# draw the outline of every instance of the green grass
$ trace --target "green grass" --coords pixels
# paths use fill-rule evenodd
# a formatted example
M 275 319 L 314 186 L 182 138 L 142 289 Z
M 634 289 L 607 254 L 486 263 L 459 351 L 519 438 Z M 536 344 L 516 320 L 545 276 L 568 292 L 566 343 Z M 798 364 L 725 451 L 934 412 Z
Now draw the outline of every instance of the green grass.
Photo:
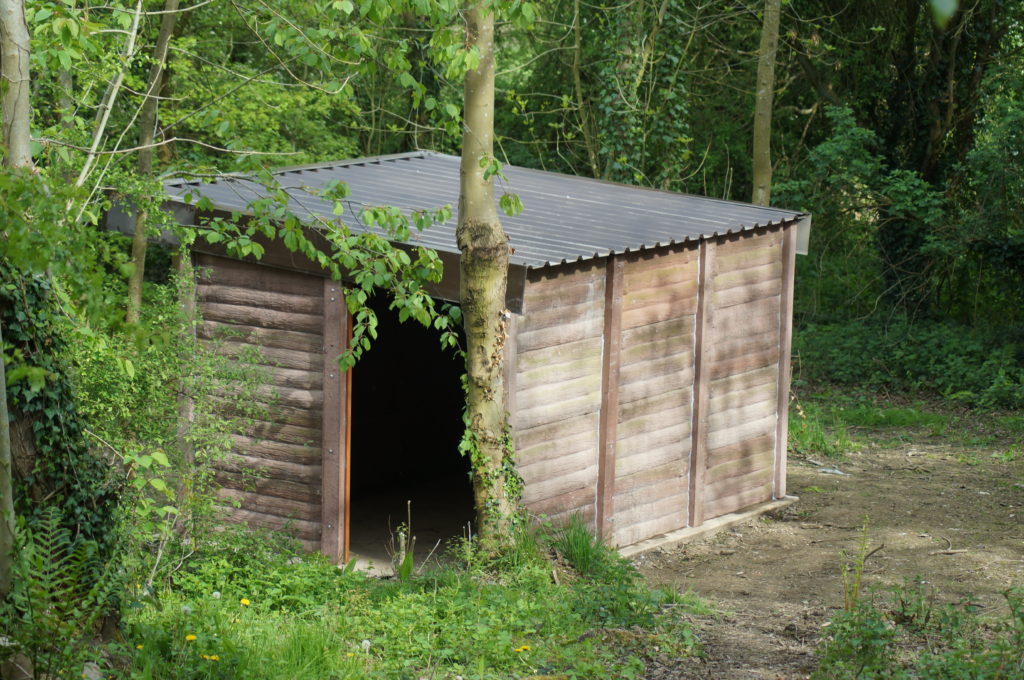
M 947 405 L 917 401 L 912 403 L 891 403 L 863 393 L 840 393 L 825 391 L 801 398 L 791 405 L 789 416 L 789 448 L 796 456 L 841 459 L 865 443 L 886 447 L 902 446 L 910 438 L 932 437 L 967 448 L 999 448 L 1000 458 L 1010 462 L 1020 457 L 1018 453 L 1024 443 L 1024 413 L 991 413 L 950 409 Z
M 488 564 L 463 544 L 454 551 L 465 560 L 403 581 L 374 579 L 335 568 L 322 559 L 266 551 L 239 532 L 190 560 L 162 587 L 151 593 L 137 593 L 127 609 L 127 642 L 122 674 L 132 678 L 332 679 L 454 677 L 488 679 L 524 677 L 537 674 L 567 674 L 577 678 L 640 677 L 650 655 L 686 656 L 695 652 L 697 642 L 681 615 L 708 609 L 695 595 L 648 588 L 631 564 L 589 536 L 587 571 L 564 571 L 561 579 L 553 579 L 548 543 L 526 536 L 501 565 Z M 584 544 L 582 523 L 570 529 L 575 541 Z
M 927 428 L 935 433 L 941 433 L 949 424 L 950 416 L 931 412 L 912 407 L 884 407 L 862 404 L 851 407 L 836 406 L 830 411 L 833 418 L 848 427 L 860 427 L 876 429 L 889 428 Z
M 827 409 L 817 402 L 796 402 L 789 412 L 789 450 L 798 456 L 807 457 L 819 456 L 835 459 L 844 459 L 856 446 L 849 436 L 845 425 L 831 417 Z
M 1011 434 L 1020 436 L 1024 434 L 1024 413 L 1016 413 L 1014 414 L 1001 416 L 997 417 L 996 421 L 999 426 Z

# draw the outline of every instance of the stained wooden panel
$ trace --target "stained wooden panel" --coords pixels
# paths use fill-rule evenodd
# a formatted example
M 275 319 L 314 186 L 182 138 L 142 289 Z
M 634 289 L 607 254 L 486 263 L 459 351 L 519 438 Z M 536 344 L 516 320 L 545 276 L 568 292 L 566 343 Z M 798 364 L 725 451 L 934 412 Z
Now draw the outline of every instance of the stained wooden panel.
M 320 315 L 296 313 L 258 307 L 208 302 L 201 302 L 201 308 L 204 319 L 208 320 L 240 325 L 251 325 L 267 329 L 292 330 L 310 333 L 314 333 L 321 329 L 322 319 Z
M 319 427 L 306 427 L 284 423 L 249 419 L 244 425 L 238 429 L 239 433 L 258 440 L 264 440 L 308 446 L 317 446 L 321 439 L 321 431 Z
M 321 419 L 318 413 L 312 409 L 297 408 L 284 406 L 278 403 L 264 402 L 254 399 L 251 404 L 240 405 L 230 401 L 218 400 L 217 411 L 235 416 L 248 415 L 255 411 L 261 420 L 272 423 L 287 425 L 293 425 L 315 429 L 321 427 Z
M 224 341 L 213 345 L 216 352 L 224 356 L 252 361 L 262 366 L 286 368 L 319 372 L 322 365 L 315 352 L 315 347 L 309 351 L 295 351 L 291 349 L 284 349 L 262 345 L 258 342 Z
M 303 461 L 282 461 L 253 455 L 231 454 L 217 466 L 222 470 L 241 474 L 248 471 L 260 476 L 313 485 L 318 485 L 321 474 L 321 466 Z
M 268 292 L 317 297 L 321 294 L 321 278 L 300 273 L 273 268 L 232 259 L 203 254 L 196 254 L 196 265 L 200 285 L 222 285 Z
M 686 526 L 688 519 L 688 474 L 691 440 L 694 333 L 698 296 L 698 261 L 696 249 L 669 252 L 653 257 L 634 257 L 625 262 L 620 377 L 615 476 L 614 544 L 626 545 Z
M 321 459 L 323 384 L 323 278 L 199 254 L 200 281 L 196 289 L 202 321 L 196 332 L 214 351 L 236 361 L 255 361 L 251 375 L 261 382 L 255 393 L 255 420 L 239 410 L 231 386 L 223 387 L 218 412 L 237 421 L 231 453 L 214 465 L 220 500 L 229 506 L 221 510 L 226 518 L 258 527 L 288 530 L 308 547 L 318 549 L 321 536 Z
M 774 472 L 775 436 L 778 420 L 778 395 L 783 281 L 782 234 L 775 230 L 737 239 L 717 242 L 714 266 L 710 271 L 709 300 L 714 309 L 709 331 L 711 347 L 705 441 L 706 453 L 703 494 L 704 519 L 710 519 L 770 499 Z
M 219 496 L 233 506 L 237 505 L 243 509 L 268 514 L 287 519 L 296 519 L 310 521 L 320 521 L 320 503 L 304 504 L 295 501 L 280 499 L 246 491 L 224 488 L 219 491 Z
M 526 481 L 523 503 L 531 513 L 542 513 L 557 519 L 577 512 L 591 522 L 595 512 L 598 460 L 606 273 L 601 267 L 572 268 L 553 278 L 533 278 L 526 286 L 522 316 L 516 319 L 515 411 L 512 424 L 520 471 Z
M 200 283 L 197 287 L 197 294 L 200 300 L 207 303 L 217 303 L 308 314 L 318 315 L 323 313 L 323 302 L 320 297 L 307 294 L 291 294 L 243 287 Z
M 229 323 L 204 320 L 197 327 L 197 337 L 206 340 L 219 340 L 225 342 L 236 341 L 256 345 L 265 350 L 269 348 L 277 348 L 298 353 L 319 353 L 322 343 L 322 335 L 318 332 L 310 333 L 273 329 Z
M 221 509 L 221 515 L 228 521 L 247 524 L 255 528 L 262 528 L 285 531 L 299 539 L 308 542 L 307 547 L 315 546 L 319 543 L 320 533 L 320 522 L 282 517 L 275 514 L 231 507 Z

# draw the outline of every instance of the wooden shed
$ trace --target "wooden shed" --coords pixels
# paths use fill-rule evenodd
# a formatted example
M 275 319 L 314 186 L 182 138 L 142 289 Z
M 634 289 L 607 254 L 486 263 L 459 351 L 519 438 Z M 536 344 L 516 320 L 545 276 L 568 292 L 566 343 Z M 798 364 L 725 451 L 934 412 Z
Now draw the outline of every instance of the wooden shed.
M 508 402 L 519 469 L 525 482 L 523 502 L 529 512 L 559 520 L 578 512 L 610 544 L 622 547 L 784 497 L 794 256 L 805 249 L 811 221 L 806 214 L 511 167 L 504 190 L 519 194 L 526 211 L 503 221 L 512 245 L 507 303 L 513 317 L 506 350 Z M 260 346 L 267 365 L 269 419 L 234 437 L 237 456 L 225 461 L 219 474 L 234 519 L 292 531 L 310 547 L 342 560 L 363 524 L 383 525 L 385 519 L 359 516 L 357 489 L 439 490 L 442 504 L 468 493 L 467 468 L 454 449 L 461 426 L 460 365 L 440 352 L 429 330 L 383 321 L 381 360 L 374 364 L 375 349 L 350 372 L 340 373 L 335 360 L 347 339 L 349 320 L 339 286 L 303 257 L 271 243 L 261 261 L 234 261 L 213 245 L 195 245 L 203 339 L 230 329 L 221 351 L 236 352 L 251 344 Z M 293 197 L 295 209 L 332 219 L 331 207 L 311 191 L 337 179 L 350 185 L 349 226 L 353 227 L 362 206 L 393 205 L 408 210 L 458 204 L 459 158 L 427 151 L 284 170 L 275 175 Z M 185 222 L 199 218 L 186 195 L 206 197 L 207 215 L 244 214 L 263 189 L 241 177 L 209 183 L 173 182 L 168 186 L 176 216 Z M 445 264 L 445 278 L 430 294 L 445 300 L 457 300 L 459 268 L 454 219 L 419 234 L 420 243 L 437 249 Z

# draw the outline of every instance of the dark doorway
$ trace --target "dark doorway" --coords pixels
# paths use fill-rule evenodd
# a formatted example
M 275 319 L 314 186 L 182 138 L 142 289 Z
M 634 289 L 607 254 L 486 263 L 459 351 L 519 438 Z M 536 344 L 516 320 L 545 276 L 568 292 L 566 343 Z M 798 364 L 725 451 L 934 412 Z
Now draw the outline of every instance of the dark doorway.
M 390 297 L 378 293 L 369 303 L 379 319 L 377 340 L 352 370 L 349 539 L 350 556 L 360 561 L 371 560 L 375 567 L 390 567 L 389 540 L 400 524 L 407 521 L 407 502 L 411 501 L 412 534 L 416 537 L 416 557 L 422 560 L 440 540 L 439 554 L 449 538 L 465 534 L 467 523 L 473 520 L 473 501 L 469 461 L 457 451 L 463 429 L 462 416 L 464 399 L 460 381 L 464 370 L 462 359 L 452 351 L 440 348 L 439 332 L 411 320 L 400 324 L 397 313 L 388 308 Z

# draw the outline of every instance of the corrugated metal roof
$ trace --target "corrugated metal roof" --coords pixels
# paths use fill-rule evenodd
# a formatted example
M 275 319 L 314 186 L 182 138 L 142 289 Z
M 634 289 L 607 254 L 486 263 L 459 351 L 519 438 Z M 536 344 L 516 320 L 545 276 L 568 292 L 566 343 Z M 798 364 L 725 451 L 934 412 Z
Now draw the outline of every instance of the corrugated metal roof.
M 514 250 L 510 263 L 535 268 L 661 246 L 799 220 L 803 213 L 637 187 L 507 165 L 503 170 L 509 181 L 496 185 L 496 196 L 504 192 L 519 194 L 525 210 L 517 217 L 500 216 Z M 334 220 L 331 203 L 303 191 L 303 187 L 320 188 L 332 181 L 346 182 L 351 190 L 345 218 L 351 229 L 358 229 L 357 217 L 364 206 L 392 205 L 407 211 L 452 206 L 453 216 L 448 222 L 414 234 L 413 242 L 442 251 L 458 253 L 455 236 L 459 187 L 459 157 L 429 152 L 417 152 L 393 156 L 322 164 L 277 171 L 275 177 L 292 197 L 292 210 L 301 217 L 306 213 Z M 217 209 L 247 214 L 249 202 L 266 196 L 264 187 L 243 177 L 228 177 L 206 184 L 179 180 L 167 182 L 166 189 L 173 199 L 183 200 L 186 193 L 206 196 Z

